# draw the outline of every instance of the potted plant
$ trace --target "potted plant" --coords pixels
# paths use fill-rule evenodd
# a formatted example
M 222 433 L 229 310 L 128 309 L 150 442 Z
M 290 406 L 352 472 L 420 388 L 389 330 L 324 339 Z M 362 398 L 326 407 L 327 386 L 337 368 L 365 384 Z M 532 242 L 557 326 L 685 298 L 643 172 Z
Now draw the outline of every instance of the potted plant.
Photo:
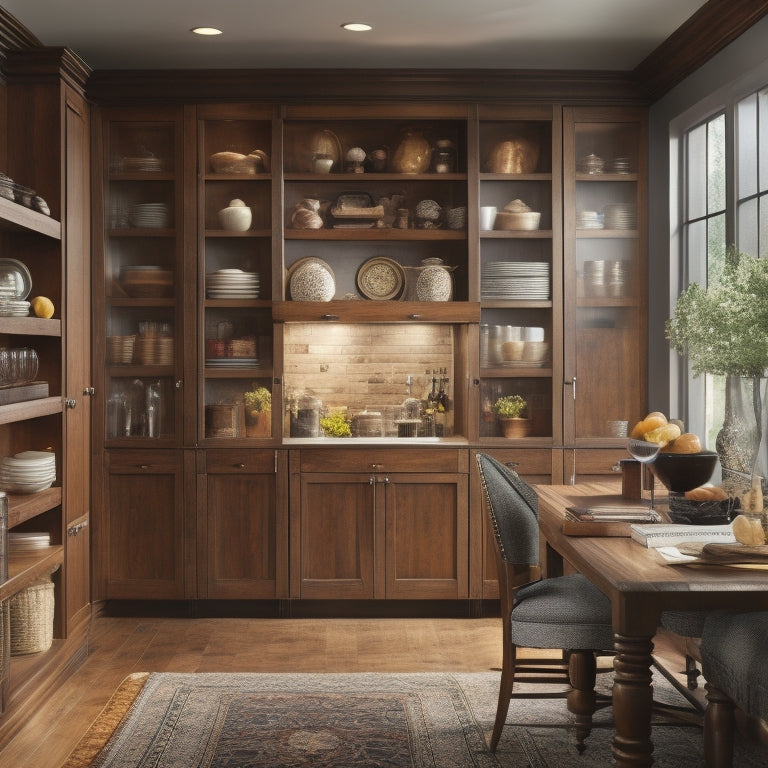
M 246 437 L 271 437 L 271 413 L 272 403 L 271 392 L 266 388 L 253 383 L 253 389 L 244 393 L 246 432 Z
M 344 410 L 333 410 L 320 419 L 320 425 L 324 433 L 328 437 L 351 437 L 351 428 Z
M 761 393 L 761 381 L 768 369 L 768 259 L 755 259 L 731 247 L 727 251 L 721 274 L 705 289 L 695 282 L 679 295 L 672 318 L 666 322 L 666 335 L 671 347 L 690 360 L 692 374 L 726 375 L 726 395 L 724 425 L 717 437 L 717 449 L 720 456 L 725 481 L 730 470 L 748 482 L 755 469 L 762 432 L 763 408 Z M 744 388 L 751 403 L 741 404 Z
M 500 397 L 495 402 L 493 406 L 493 410 L 496 414 L 501 424 L 503 435 L 508 438 L 518 438 L 527 436 L 529 432 L 529 419 L 523 416 L 527 409 L 527 401 L 520 395 L 515 394 Z

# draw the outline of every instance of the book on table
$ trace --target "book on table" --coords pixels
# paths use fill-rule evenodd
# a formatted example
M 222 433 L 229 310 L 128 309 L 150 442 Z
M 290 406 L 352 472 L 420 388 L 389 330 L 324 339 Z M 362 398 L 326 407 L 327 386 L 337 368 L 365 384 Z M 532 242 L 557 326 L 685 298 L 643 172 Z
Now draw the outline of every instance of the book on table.
M 713 543 L 736 543 L 736 539 L 731 525 L 714 525 L 662 524 L 648 525 L 642 524 L 631 524 L 631 538 L 638 543 L 649 548 L 676 546 L 684 542 Z

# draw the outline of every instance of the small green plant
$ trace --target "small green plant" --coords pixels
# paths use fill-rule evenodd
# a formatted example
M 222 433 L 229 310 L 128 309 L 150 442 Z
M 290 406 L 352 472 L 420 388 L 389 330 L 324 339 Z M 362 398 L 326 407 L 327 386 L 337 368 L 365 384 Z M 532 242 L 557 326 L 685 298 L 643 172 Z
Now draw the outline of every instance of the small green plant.
M 527 402 L 521 395 L 509 395 L 498 398 L 493 405 L 493 410 L 500 418 L 520 418 L 527 408 Z
M 330 437 L 351 437 L 351 428 L 345 417 L 344 411 L 332 411 L 320 419 L 320 425 L 326 435 Z
M 255 386 L 253 389 L 244 393 L 244 401 L 247 413 L 256 412 L 270 412 L 272 404 L 271 392 L 263 386 Z

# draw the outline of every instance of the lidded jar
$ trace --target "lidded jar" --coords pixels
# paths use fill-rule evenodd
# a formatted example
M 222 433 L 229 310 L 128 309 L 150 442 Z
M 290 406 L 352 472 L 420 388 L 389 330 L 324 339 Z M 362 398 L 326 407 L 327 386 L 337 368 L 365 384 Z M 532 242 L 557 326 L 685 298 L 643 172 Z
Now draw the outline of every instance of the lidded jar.
M 456 151 L 452 140 L 445 138 L 436 141 L 435 148 L 433 155 L 432 166 L 435 173 L 453 173 L 456 169 Z

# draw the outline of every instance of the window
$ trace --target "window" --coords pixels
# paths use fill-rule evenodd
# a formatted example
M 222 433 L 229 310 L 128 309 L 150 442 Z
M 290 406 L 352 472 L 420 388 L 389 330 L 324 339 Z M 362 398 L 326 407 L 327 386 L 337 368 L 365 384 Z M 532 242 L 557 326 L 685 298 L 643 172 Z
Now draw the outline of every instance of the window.
M 727 245 L 734 243 L 740 252 L 768 259 L 768 86 L 732 102 L 725 108 L 701 121 L 683 134 L 680 154 L 681 202 L 680 239 L 683 265 L 682 286 L 697 282 L 701 285 L 713 284 L 718 280 L 723 264 Z M 722 376 L 703 376 L 695 379 L 688 374 L 686 392 L 688 429 L 704 436 L 708 448 L 715 449 L 717 433 L 723 421 L 725 382 Z

